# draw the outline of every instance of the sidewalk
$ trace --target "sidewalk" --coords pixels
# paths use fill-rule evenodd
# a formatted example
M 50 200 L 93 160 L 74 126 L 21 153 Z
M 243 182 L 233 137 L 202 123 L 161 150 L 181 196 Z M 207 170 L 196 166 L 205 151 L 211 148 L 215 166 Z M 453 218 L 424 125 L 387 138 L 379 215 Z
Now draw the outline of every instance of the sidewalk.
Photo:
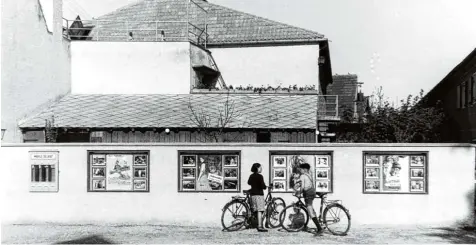
M 128 225 L 123 224 L 105 225 L 75 225 L 53 224 L 43 224 L 39 225 L 2 225 L 1 244 L 9 244 L 16 243 L 29 244 L 33 243 L 64 244 L 92 243 L 97 244 L 136 244 L 140 243 L 151 244 L 165 243 L 194 244 L 212 243 L 227 244 L 248 244 L 252 243 L 269 244 L 313 244 L 372 243 L 433 243 L 476 243 L 476 231 L 472 229 L 459 229 L 440 227 L 392 226 L 357 226 L 351 227 L 350 233 L 344 237 L 334 236 L 326 231 L 322 237 L 316 237 L 312 234 L 306 232 L 290 233 L 276 229 L 271 230 L 267 233 L 259 233 L 255 230 L 246 230 L 235 232 L 222 232 L 220 227 L 205 227 L 151 224 L 141 225 L 134 224 Z

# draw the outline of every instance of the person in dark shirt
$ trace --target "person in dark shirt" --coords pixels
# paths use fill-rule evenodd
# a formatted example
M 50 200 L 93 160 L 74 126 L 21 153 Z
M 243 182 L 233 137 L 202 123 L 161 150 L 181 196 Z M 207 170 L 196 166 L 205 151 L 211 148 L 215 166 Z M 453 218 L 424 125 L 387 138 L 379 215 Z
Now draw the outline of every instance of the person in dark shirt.
M 250 192 L 251 197 L 252 209 L 255 212 L 257 212 L 258 226 L 257 230 L 260 232 L 267 232 L 267 230 L 263 228 L 262 219 L 263 212 L 265 211 L 265 205 L 264 192 L 263 192 L 266 188 L 263 177 L 260 173 L 262 172 L 261 164 L 255 162 L 252 166 L 251 171 L 252 173 L 249 178 L 248 183 L 251 187 Z

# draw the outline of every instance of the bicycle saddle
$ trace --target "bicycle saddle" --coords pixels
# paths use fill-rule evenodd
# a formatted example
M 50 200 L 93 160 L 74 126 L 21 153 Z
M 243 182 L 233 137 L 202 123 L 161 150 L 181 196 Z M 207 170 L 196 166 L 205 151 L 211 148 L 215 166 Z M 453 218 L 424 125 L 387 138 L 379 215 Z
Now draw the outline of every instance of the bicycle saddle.
M 327 195 L 327 193 L 323 192 L 316 192 L 316 195 L 320 198 L 321 198 Z
M 250 190 L 243 190 L 243 194 L 249 194 Z

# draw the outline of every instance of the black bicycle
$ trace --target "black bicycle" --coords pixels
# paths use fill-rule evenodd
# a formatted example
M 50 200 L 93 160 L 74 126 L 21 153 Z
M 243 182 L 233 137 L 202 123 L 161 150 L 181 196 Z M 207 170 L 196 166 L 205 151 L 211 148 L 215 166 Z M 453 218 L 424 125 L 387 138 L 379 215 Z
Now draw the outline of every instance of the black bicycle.
M 350 229 L 351 223 L 351 216 L 348 209 L 343 206 L 340 200 L 327 200 L 327 193 L 322 193 L 318 192 L 316 197 L 321 199 L 318 219 L 323 229 L 328 229 L 333 235 L 345 236 Z M 303 197 L 293 194 L 298 200 L 285 208 L 280 215 L 280 221 L 281 225 L 286 231 L 295 232 L 306 229 L 309 221 L 309 213 L 305 204 L 301 199 Z
M 255 228 L 257 218 L 251 207 L 251 198 L 248 190 L 243 190 L 244 197 L 242 196 L 234 196 L 231 201 L 224 205 L 221 220 L 222 226 L 224 231 L 235 231 L 239 230 L 244 226 L 247 228 Z M 271 192 L 273 187 L 271 185 L 268 189 L 268 193 L 265 199 L 265 211 L 262 217 L 262 224 L 268 224 L 270 228 L 276 228 L 281 225 L 280 218 L 280 214 L 286 205 L 283 199 L 279 197 L 273 197 Z

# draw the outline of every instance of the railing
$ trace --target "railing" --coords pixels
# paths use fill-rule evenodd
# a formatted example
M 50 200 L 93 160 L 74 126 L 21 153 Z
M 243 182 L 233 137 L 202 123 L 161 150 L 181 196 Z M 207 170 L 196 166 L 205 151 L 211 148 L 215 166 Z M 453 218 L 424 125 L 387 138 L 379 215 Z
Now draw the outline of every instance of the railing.
M 339 112 L 338 107 L 339 109 L 338 95 L 318 95 L 317 105 L 318 111 L 318 120 L 337 120 L 339 117 Z
M 110 19 L 74 20 L 63 19 L 64 36 L 72 40 L 109 41 L 117 41 L 148 42 L 169 41 L 173 42 L 180 41 L 187 41 L 206 47 L 208 38 L 207 27 L 207 21 L 208 15 L 207 11 L 193 0 L 187 0 L 187 14 L 185 20 L 173 21 L 163 21 L 159 20 L 149 21 L 134 21 Z

